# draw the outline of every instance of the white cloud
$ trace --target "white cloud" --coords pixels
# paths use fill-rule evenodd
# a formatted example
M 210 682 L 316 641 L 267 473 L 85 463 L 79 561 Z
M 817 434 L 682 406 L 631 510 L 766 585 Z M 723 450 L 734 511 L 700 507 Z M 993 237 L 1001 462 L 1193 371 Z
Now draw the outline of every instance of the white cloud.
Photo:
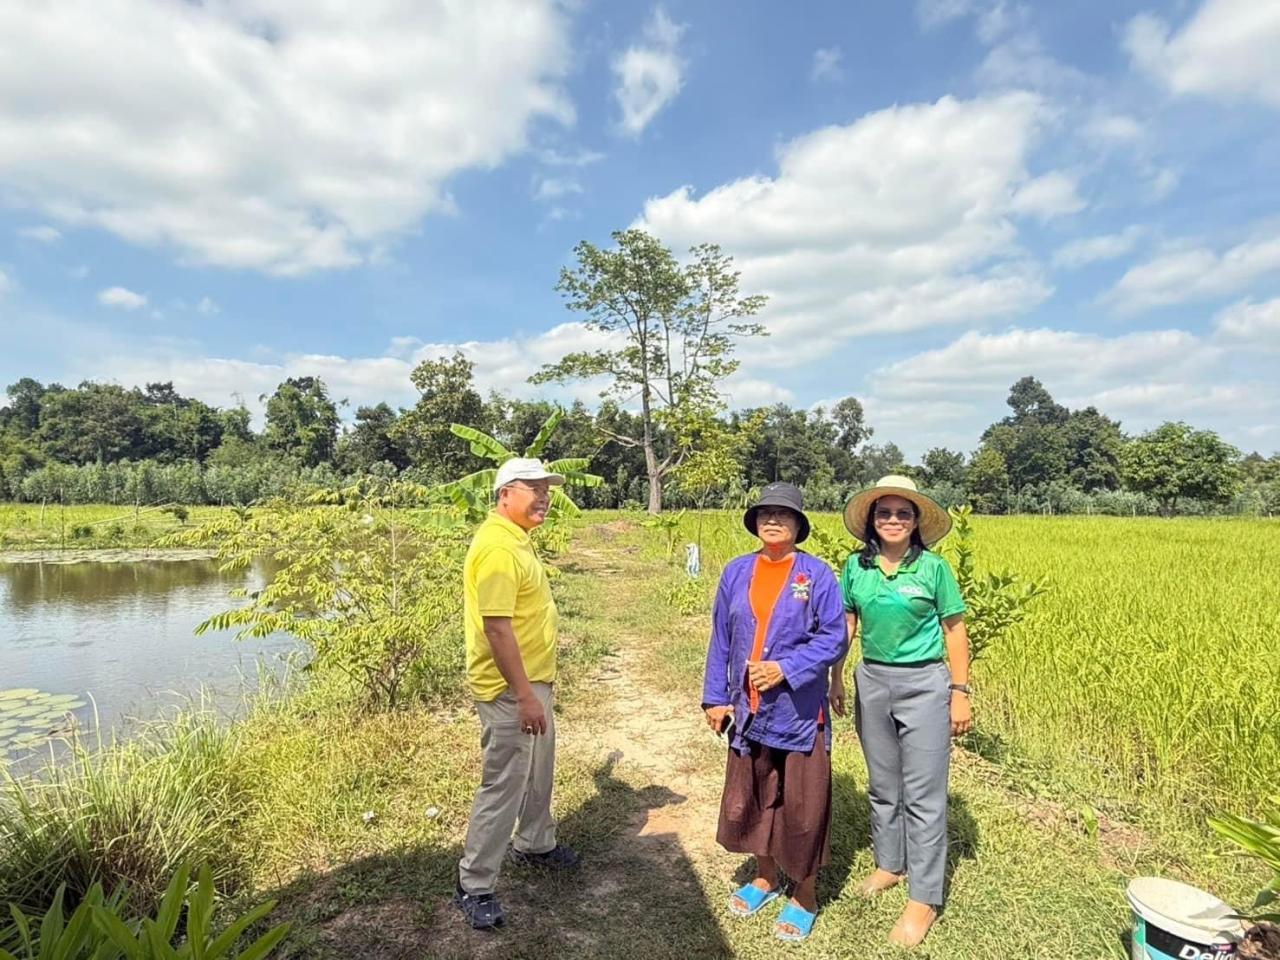
M 841 63 L 843 54 L 838 46 L 829 48 L 821 48 L 815 51 L 810 72 L 810 78 L 812 82 L 837 82 L 843 79 L 844 73 Z
M 220 309 L 216 303 L 210 298 L 206 296 L 201 299 L 196 306 L 197 312 L 205 316 L 213 316 L 220 313 Z
M 1029 181 L 1017 189 L 1012 202 L 1012 210 L 1020 215 L 1034 216 L 1042 220 L 1078 212 L 1085 208 L 1085 202 L 1078 196 L 1076 178 L 1058 170 Z
M 261 414 L 260 394 L 270 394 L 285 377 L 321 376 L 334 399 L 349 399 L 353 407 L 386 401 L 394 405 L 411 405 L 417 395 L 408 376 L 419 361 L 462 353 L 475 364 L 474 381 L 481 394 L 494 390 L 524 397 L 539 395 L 568 401 L 579 399 L 594 403 L 603 384 L 593 382 L 535 388 L 525 381 L 545 363 L 555 362 L 570 352 L 617 346 L 616 338 L 569 322 L 542 333 L 498 340 L 425 343 L 414 337 L 395 337 L 382 356 L 362 357 L 297 353 L 254 360 L 203 355 L 197 343 L 156 343 L 140 352 L 134 344 L 113 340 L 107 345 L 97 341 L 94 352 L 73 361 L 75 377 L 108 380 L 128 384 L 172 380 L 179 391 L 214 404 L 226 405 L 233 395 L 240 395 L 255 414 Z
M 146 306 L 148 301 L 147 297 L 122 287 L 116 286 L 100 290 L 97 300 L 102 305 L 132 311 Z
M 1131 116 L 1104 110 L 1092 115 L 1081 130 L 1088 139 L 1102 146 L 1121 145 L 1130 145 L 1141 141 L 1145 136 L 1145 129 L 1139 121 Z
M 1274 385 L 1246 371 L 1240 352 L 1181 330 L 1142 331 L 1113 337 L 1088 333 L 1048 329 L 1013 329 L 999 333 L 967 332 L 949 344 L 884 366 L 870 376 L 864 404 L 878 439 L 893 440 L 913 457 L 934 444 L 972 450 L 986 426 L 1009 412 L 1004 404 L 1009 386 L 1025 375 L 1037 376 L 1057 401 L 1075 409 L 1093 405 L 1132 432 L 1149 429 L 1168 419 L 1184 418 L 1215 427 L 1240 444 L 1280 439 L 1274 420 L 1279 403 Z M 1222 416 L 1226 409 L 1234 411 L 1228 420 Z
M 583 193 L 583 188 L 578 181 L 570 177 L 535 177 L 534 199 L 541 201 L 557 200 L 568 196 Z
M 1233 304 L 1219 312 L 1214 318 L 1214 332 L 1229 341 L 1242 341 L 1256 347 L 1270 351 L 1280 350 L 1280 298 L 1258 303 L 1246 300 Z
M 0 270 L 0 298 L 4 297 L 9 292 L 13 289 L 13 283 L 5 272 L 4 270 Z
M 543 163 L 550 166 L 565 166 L 580 167 L 589 165 L 599 162 L 607 156 L 603 152 L 584 149 L 578 149 L 570 151 L 564 151 L 553 148 L 548 148 L 539 151 L 537 157 Z
M 1175 32 L 1164 19 L 1145 12 L 1128 23 L 1123 40 L 1135 66 L 1156 78 L 1175 94 L 1192 94 L 1235 99 L 1255 99 L 1280 107 L 1280 59 L 1275 55 L 1280 46 L 1280 5 L 1270 0 L 1206 0 L 1188 22 Z
M 1132 313 L 1156 307 L 1233 294 L 1260 277 L 1280 272 L 1280 236 L 1242 243 L 1219 254 L 1205 246 L 1173 249 L 1129 269 L 1103 299 L 1122 313 Z
M 744 291 L 769 293 L 771 300 L 763 319 L 776 335 L 806 343 L 805 351 L 774 350 L 768 341 L 745 348 L 755 362 L 794 366 L 847 338 L 878 331 L 905 332 L 942 324 L 985 323 L 1030 309 L 1051 293 L 1039 269 L 1018 246 L 1015 196 L 1033 180 L 1026 168 L 1046 109 L 1040 99 L 1023 93 L 966 101 L 946 97 L 936 103 L 901 106 L 869 114 L 850 125 L 823 128 L 781 146 L 776 176 L 749 176 L 723 184 L 696 198 L 688 186 L 648 201 L 638 222 L 678 250 L 709 239 L 720 239 L 742 273 Z M 1061 201 L 1066 191 L 1047 191 Z
M 629 136 L 638 137 L 659 112 L 675 99 L 683 85 L 684 62 L 678 50 L 679 42 L 686 26 L 673 22 L 659 5 L 644 29 L 644 42 L 630 47 L 614 59 L 612 66 L 616 79 L 615 96 L 622 113 L 621 127 Z
M 97 226 L 134 243 L 175 248 L 185 260 L 287 274 L 356 264 L 450 203 L 443 184 L 457 171 L 494 166 L 526 147 L 531 125 L 543 118 L 570 124 L 574 114 L 560 83 L 571 61 L 564 6 L 554 0 L 473 0 L 469 2 L 368 0 L 358 6 L 230 0 L 205 4 L 136 0 L 70 0 L 57 4 L 0 4 L 0 178 L 8 198 L 67 224 Z
M 1030 89 L 1047 92 L 1073 91 L 1092 86 L 1090 79 L 1083 71 L 1059 61 L 1047 52 L 1038 36 L 1029 30 L 1022 30 L 993 46 L 976 72 L 977 78 L 982 85 L 1002 89 Z
M 1081 267 L 1090 263 L 1118 258 L 1132 251 L 1143 231 L 1135 225 L 1127 228 L 1123 232 L 1078 239 L 1064 244 L 1053 254 L 1053 263 L 1056 267 L 1069 269 Z
M 55 243 L 62 238 L 61 232 L 52 226 L 46 225 L 39 225 L 20 229 L 18 233 L 23 238 L 47 244 Z
M 969 15 L 979 6 L 974 0 L 917 0 L 915 7 L 916 17 L 923 28 L 929 29 Z

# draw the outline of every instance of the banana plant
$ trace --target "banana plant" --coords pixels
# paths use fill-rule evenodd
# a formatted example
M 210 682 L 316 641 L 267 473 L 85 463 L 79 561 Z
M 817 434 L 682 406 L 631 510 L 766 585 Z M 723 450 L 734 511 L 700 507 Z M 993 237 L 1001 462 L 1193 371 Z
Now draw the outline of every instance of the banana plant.
M 516 456 L 540 458 L 565 414 L 558 407 L 543 423 L 534 439 L 522 453 L 518 454 L 490 435 L 476 428 L 456 423 L 450 425 L 450 432 L 469 443 L 471 452 L 476 456 L 491 461 L 495 466 L 484 468 L 436 488 L 473 518 L 483 517 L 490 505 L 498 466 Z M 565 486 L 594 487 L 603 483 L 603 477 L 587 472 L 590 458 L 565 458 L 545 464 L 550 471 L 565 475 Z M 560 486 L 551 490 L 550 519 L 578 516 L 581 510 Z
M 1256 897 L 1251 914 L 1242 915 L 1248 920 L 1280 923 L 1280 794 L 1270 799 L 1271 808 L 1261 821 L 1226 813 L 1209 818 L 1209 824 L 1220 835 L 1236 844 L 1242 850 L 1258 860 L 1272 872 L 1271 880 Z

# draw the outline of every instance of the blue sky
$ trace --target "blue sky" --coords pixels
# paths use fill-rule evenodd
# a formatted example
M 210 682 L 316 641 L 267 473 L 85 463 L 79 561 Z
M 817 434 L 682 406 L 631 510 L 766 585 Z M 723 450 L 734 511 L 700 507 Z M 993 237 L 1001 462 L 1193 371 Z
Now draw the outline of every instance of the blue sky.
M 600 341 L 578 324 L 552 288 L 575 243 L 635 224 L 650 228 L 677 251 L 711 240 L 736 257 L 745 291 L 767 293 L 769 339 L 747 346 L 729 395 L 736 407 L 780 400 L 805 406 L 858 395 L 880 441 L 893 440 L 912 456 L 937 443 L 969 451 L 1017 378 L 1032 373 L 1070 407 L 1094 404 L 1135 433 L 1172 417 L 1215 429 L 1244 449 L 1280 450 L 1280 122 L 1280 4 L 1232 0 L 1017 3 L 1006 0 L 874 0 L 791 5 L 670 0 L 659 5 L 543 0 L 323 3 L 276 0 L 66 0 L 57 4 L 4 4 L 0 22 L 0 379 L 168 381 L 219 406 L 268 392 L 287 375 L 318 374 L 351 403 L 412 402 L 408 372 L 417 360 L 461 349 L 474 360 L 482 388 L 538 396 L 524 379 L 541 364 Z M 546 395 L 594 399 L 597 387 L 585 384 Z

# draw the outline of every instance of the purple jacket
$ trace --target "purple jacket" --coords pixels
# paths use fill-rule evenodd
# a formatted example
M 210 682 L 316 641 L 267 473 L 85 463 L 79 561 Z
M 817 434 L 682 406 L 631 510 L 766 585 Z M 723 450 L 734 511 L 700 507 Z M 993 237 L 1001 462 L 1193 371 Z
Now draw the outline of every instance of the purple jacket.
M 770 618 L 761 659 L 780 663 L 785 682 L 761 694 L 757 713 L 752 717 L 746 688 L 747 662 L 753 647 L 757 622 L 751 608 L 749 590 L 757 555 L 753 553 L 732 559 L 723 570 L 713 609 L 712 628 L 704 681 L 703 706 L 733 705 L 735 730 L 731 746 L 740 753 L 748 750 L 747 740 L 782 749 L 808 751 L 815 747 L 818 713 L 826 715 L 826 744 L 829 752 L 831 720 L 827 701 L 829 668 L 847 653 L 848 643 L 843 601 L 837 580 L 826 563 L 806 553 L 797 551 L 792 571 Z

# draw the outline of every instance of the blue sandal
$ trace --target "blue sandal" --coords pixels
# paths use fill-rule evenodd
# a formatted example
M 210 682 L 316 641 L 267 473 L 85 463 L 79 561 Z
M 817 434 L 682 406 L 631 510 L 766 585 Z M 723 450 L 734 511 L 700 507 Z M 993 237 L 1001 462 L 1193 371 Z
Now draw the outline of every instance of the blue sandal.
M 775 936 L 779 939 L 785 941 L 798 941 L 806 939 L 811 932 L 816 918 L 816 913 L 812 913 L 793 902 L 788 904 L 781 913 L 775 925 Z M 785 923 L 799 932 L 795 933 L 783 929 Z
M 756 913 L 764 906 L 779 896 L 781 887 L 766 891 L 749 882 L 742 887 L 730 898 L 728 909 L 731 914 L 741 917 L 748 917 Z M 734 897 L 746 904 L 746 909 L 737 906 Z

